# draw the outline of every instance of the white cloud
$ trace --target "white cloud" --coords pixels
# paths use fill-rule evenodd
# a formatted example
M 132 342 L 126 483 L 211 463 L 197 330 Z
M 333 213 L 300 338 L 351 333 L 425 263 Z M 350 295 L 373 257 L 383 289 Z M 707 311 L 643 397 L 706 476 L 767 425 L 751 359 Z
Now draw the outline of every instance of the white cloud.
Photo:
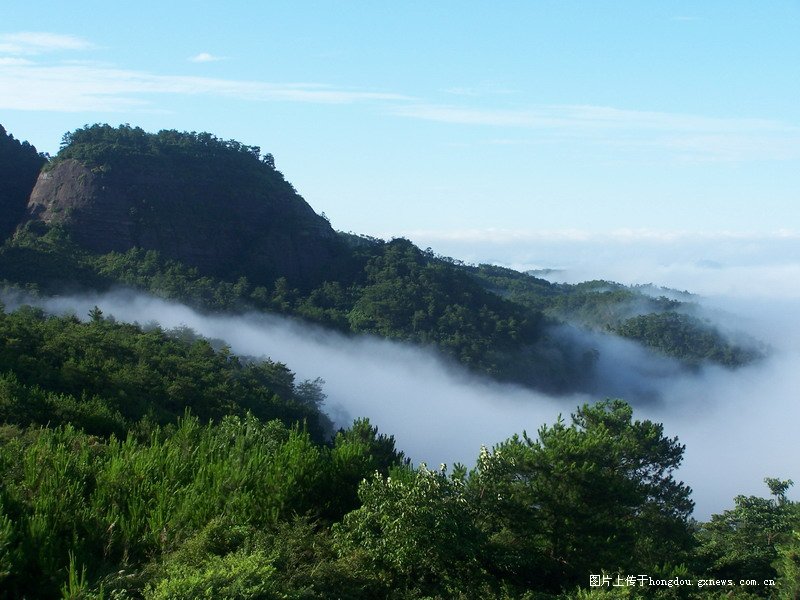
M 48 52 L 81 50 L 94 48 L 93 44 L 77 36 L 40 32 L 0 33 L 0 109 L 13 110 L 69 112 L 93 111 L 98 112 L 114 112 L 128 110 L 158 110 L 152 97 L 158 94 L 219 96 L 255 101 L 279 101 L 339 104 L 369 101 L 401 100 L 406 98 L 397 94 L 340 88 L 316 83 L 281 83 L 172 75 L 163 75 L 119 68 L 96 62 L 61 61 L 57 64 L 32 61 L 23 57 L 38 55 Z M 188 60 L 199 63 L 218 61 L 224 58 L 203 51 Z
M 21 66 L 34 64 L 30 60 L 22 58 L 16 57 L 0 57 L 0 66 Z
M 446 105 L 420 104 L 397 107 L 392 110 L 392 114 L 416 119 L 455 124 L 519 127 L 532 127 L 539 128 L 554 127 L 566 124 L 566 121 L 544 111 L 484 109 Z
M 147 72 L 87 65 L 59 65 L 55 66 L 0 64 L 0 109 L 17 110 L 72 112 L 85 111 L 110 112 L 125 110 L 153 108 L 152 96 L 157 94 L 218 96 L 254 101 L 274 101 L 340 104 L 373 101 L 401 100 L 405 97 L 396 94 L 345 89 L 314 83 L 275 83 L 188 76 L 158 75 Z
M 16 55 L 36 55 L 49 52 L 83 50 L 92 48 L 93 44 L 77 36 L 42 32 L 16 32 L 18 33 L 0 34 L 0 53 Z
M 495 95 L 507 95 L 516 94 L 515 90 L 505 87 L 501 87 L 491 84 L 487 84 L 475 87 L 452 87 L 441 90 L 447 94 L 456 96 L 473 97 L 477 97 Z
M 191 62 L 200 63 L 214 62 L 219 61 L 224 59 L 207 52 L 202 52 L 187 59 Z
M 648 150 L 666 151 L 691 161 L 704 161 L 785 160 L 800 157 L 800 126 L 773 120 L 752 118 L 716 118 L 697 115 L 620 109 L 612 107 L 584 105 L 545 105 L 522 109 L 501 109 L 464 106 L 416 103 L 393 107 L 390 112 L 397 116 L 434 122 L 463 125 L 536 130 L 538 143 L 555 139 L 578 139 L 583 143 L 597 143 L 635 151 Z
M 422 104 L 412 104 L 394 108 L 393 113 L 399 116 L 449 123 L 542 128 L 571 128 L 604 130 L 608 129 L 631 128 L 666 131 L 714 131 L 731 133 L 768 131 L 800 133 L 800 128 L 777 121 L 765 119 L 725 119 L 686 114 L 621 109 L 604 106 L 580 105 L 544 105 L 523 109 L 476 108 L 450 105 Z

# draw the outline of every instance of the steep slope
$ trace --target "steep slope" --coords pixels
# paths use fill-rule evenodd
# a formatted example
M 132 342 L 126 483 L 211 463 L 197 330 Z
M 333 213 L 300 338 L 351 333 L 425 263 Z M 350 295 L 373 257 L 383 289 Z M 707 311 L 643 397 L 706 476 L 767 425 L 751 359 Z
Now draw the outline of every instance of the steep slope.
M 134 247 L 155 250 L 207 274 L 229 278 L 244 276 L 255 282 L 269 282 L 282 276 L 302 286 L 315 284 L 335 261 L 340 242 L 326 219 L 318 216 L 274 167 L 271 156 L 260 157 L 260 149 L 220 140 L 212 135 L 166 131 L 151 135 L 138 128 L 94 125 L 65 136 L 65 145 L 38 180 L 28 203 L 28 217 L 52 225 L 61 225 L 78 245 L 94 253 L 123 252 Z
M 0 125 L 0 242 L 12 234 L 14 230 L 24 217 L 28 200 L 39 173 L 46 160 L 33 146 L 26 142 L 19 142 Z

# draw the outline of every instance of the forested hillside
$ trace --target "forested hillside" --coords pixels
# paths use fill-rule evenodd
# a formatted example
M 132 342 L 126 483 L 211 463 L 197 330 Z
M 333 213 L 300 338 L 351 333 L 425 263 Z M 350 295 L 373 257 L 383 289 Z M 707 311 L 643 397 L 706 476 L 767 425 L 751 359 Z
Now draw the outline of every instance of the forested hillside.
M 767 597 L 776 590 L 791 598 L 800 580 L 800 509 L 784 496 L 791 482 L 768 479 L 772 499 L 738 497 L 733 508 L 701 525 L 691 522 L 691 489 L 673 477 L 685 449 L 657 423 L 635 420 L 630 406 L 618 400 L 579 407 L 569 420 L 541 427 L 534 437 L 521 433 L 490 449 L 477 449 L 475 467 L 432 468 L 409 464 L 392 440 L 361 419 L 332 437 L 325 437 L 313 382 L 296 383 L 284 365 L 243 360 L 185 330 L 168 332 L 115 323 L 94 310 L 83 319 L 47 316 L 31 308 L 0 315 L 0 358 L 4 367 L 0 394 L 0 598 L 350 598 L 354 599 L 469 598 L 606 598 L 612 590 L 610 582 L 646 574 L 649 579 L 623 586 L 625 598 Z M 608 576 L 608 587 L 592 587 L 590 575 Z M 692 583 L 675 589 L 666 584 L 675 577 Z
M 118 323 L 104 318 L 99 308 L 92 311 L 90 323 L 83 323 L 75 317 L 47 317 L 41 310 L 26 307 L 11 314 L 0 314 L 0 353 L 2 401 L 0 415 L 2 421 L 23 426 L 71 423 L 95 435 L 116 435 L 122 437 L 131 429 L 173 423 L 187 411 L 204 421 L 230 415 L 242 416 L 249 413 L 262 420 L 279 419 L 288 424 L 302 421 L 317 441 L 331 432 L 331 424 L 315 404 L 307 382 L 295 382 L 293 374 L 285 365 L 269 361 L 239 360 L 225 346 L 215 349 L 210 343 L 187 330 L 164 331 L 158 328 L 144 331 L 138 326 Z
M 593 330 L 611 333 L 636 341 L 649 348 L 682 361 L 687 365 L 698 366 L 704 363 L 712 363 L 734 368 L 759 360 L 768 350 L 755 339 L 739 335 L 736 341 L 703 316 L 691 294 L 644 285 L 630 287 L 607 281 L 590 281 L 577 284 L 556 284 L 513 270 L 490 265 L 466 268 L 479 280 L 502 296 L 522 305 L 540 311 L 555 319 Z

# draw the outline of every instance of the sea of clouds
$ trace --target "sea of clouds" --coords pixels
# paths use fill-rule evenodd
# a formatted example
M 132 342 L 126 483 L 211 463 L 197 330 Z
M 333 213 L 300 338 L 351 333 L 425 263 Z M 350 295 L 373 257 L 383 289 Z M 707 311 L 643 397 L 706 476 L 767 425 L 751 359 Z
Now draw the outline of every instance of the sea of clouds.
M 346 336 L 283 317 L 253 313 L 237 315 L 205 315 L 185 306 L 127 290 L 103 294 L 38 299 L 34 302 L 52 313 L 74 313 L 83 318 L 95 304 L 118 320 L 143 324 L 156 323 L 165 328 L 187 326 L 205 336 L 222 340 L 236 353 L 285 362 L 301 379 L 325 379 L 326 409 L 337 424 L 345 426 L 355 417 L 367 416 L 382 432 L 394 435 L 398 446 L 416 463 L 473 463 L 482 444 L 490 446 L 524 430 L 533 435 L 539 427 L 571 414 L 578 405 L 646 386 L 658 392 L 659 401 L 632 400 L 636 418 L 663 422 L 668 435 L 677 436 L 686 447 L 685 459 L 678 476 L 693 488 L 698 520 L 731 507 L 734 495 L 765 495 L 764 476 L 800 479 L 797 425 L 800 421 L 800 271 L 800 262 L 787 253 L 770 259 L 731 262 L 731 249 L 711 248 L 709 239 L 687 254 L 686 244 L 661 241 L 656 244 L 625 242 L 610 245 L 607 239 L 593 254 L 585 243 L 560 246 L 559 263 L 548 263 L 530 243 L 494 245 L 484 252 L 497 264 L 554 269 L 547 276 L 554 280 L 569 281 L 603 278 L 630 284 L 651 283 L 699 293 L 698 302 L 729 330 L 739 330 L 766 342 L 772 348 L 767 359 L 736 371 L 712 366 L 692 374 L 621 339 L 595 337 L 591 342 L 600 348 L 601 385 L 597 393 L 555 397 L 473 375 L 430 350 L 368 336 Z M 5 298 L 7 308 L 31 299 Z M 669 261 L 669 244 L 675 245 L 674 260 Z

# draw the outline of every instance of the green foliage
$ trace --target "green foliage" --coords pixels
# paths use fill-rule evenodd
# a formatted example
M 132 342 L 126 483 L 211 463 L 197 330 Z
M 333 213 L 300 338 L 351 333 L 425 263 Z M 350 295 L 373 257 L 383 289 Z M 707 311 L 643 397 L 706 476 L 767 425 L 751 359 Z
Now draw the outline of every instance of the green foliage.
M 61 587 L 61 596 L 63 600 L 102 600 L 104 596 L 103 591 L 101 586 L 97 593 L 94 593 L 87 579 L 87 569 L 83 565 L 79 572 L 74 555 L 71 551 L 70 553 L 67 580 Z
M 647 346 L 654 348 L 667 355 L 679 358 L 690 364 L 699 364 L 707 361 L 731 367 L 736 367 L 752 362 L 761 355 L 758 351 L 735 345 L 730 342 L 715 328 L 710 323 L 688 315 L 671 312 L 641 315 L 625 320 L 615 330 L 619 335 L 638 341 Z
M 354 271 L 341 281 L 325 282 L 305 294 L 282 277 L 267 285 L 254 285 L 244 276 L 232 283 L 202 274 L 173 260 L 164 260 L 156 251 L 132 250 L 95 256 L 77 248 L 59 228 L 51 228 L 42 233 L 28 229 L 0 250 L 0 277 L 51 294 L 62 293 L 66 284 L 104 290 L 120 283 L 207 310 L 240 310 L 248 307 L 294 315 L 346 332 L 365 332 L 436 347 L 469 368 L 498 378 L 559 391 L 578 389 L 592 372 L 593 360 L 587 360 L 588 352 L 546 336 L 546 324 L 541 314 L 501 298 L 483 288 L 457 266 L 422 252 L 405 240 L 357 247 L 352 258 Z
M 7 374 L 0 374 L 0 420 L 21 424 L 54 424 L 71 422 L 95 434 L 124 436 L 128 426 L 146 417 L 159 423 L 172 422 L 188 409 L 202 419 L 219 419 L 228 414 L 244 415 L 248 410 L 261 419 L 279 418 L 288 423 L 304 421 L 319 440 L 330 431 L 330 423 L 315 403 L 307 401 L 308 389 L 295 387 L 293 374 L 282 364 L 269 361 L 242 361 L 227 349 L 215 350 L 210 342 L 185 331 L 144 330 L 134 325 L 119 324 L 105 319 L 97 307 L 90 313 L 91 321 L 84 324 L 74 317 L 48 317 L 38 309 L 24 307 L 11 314 L 0 314 L 0 364 Z
M 525 310 L 488 292 L 455 267 L 422 252 L 406 240 L 398 239 L 386 244 L 381 253 L 370 259 L 365 268 L 366 281 L 348 315 L 351 330 L 427 344 L 434 344 L 464 364 L 495 375 L 501 374 L 504 367 L 499 357 L 537 341 L 541 333 L 539 314 Z
M 603 280 L 594 280 L 574 284 L 557 286 L 565 292 L 558 296 L 553 308 L 556 312 L 560 312 L 566 316 L 577 317 L 588 324 L 605 325 L 612 325 L 636 312 L 647 313 L 668 311 L 678 309 L 683 303 L 663 296 L 655 297 L 642 293 L 635 287 L 629 287 L 616 283 Z
M 774 564 L 778 575 L 778 597 L 782 600 L 795 600 L 800 597 L 800 525 L 797 521 L 795 527 L 790 536 L 776 547 L 777 559 Z
M 192 600 L 199 599 L 218 600 L 282 600 L 288 597 L 278 590 L 272 579 L 274 568 L 270 564 L 269 557 L 259 552 L 249 554 L 238 552 L 220 557 L 212 555 L 200 564 L 172 566 L 157 584 L 146 589 L 144 596 L 146 600 Z
M 112 283 L 108 278 L 98 274 L 92 263 L 92 255 L 78 247 L 60 227 L 48 227 L 36 222 L 29 222 L 20 228 L 13 238 L 0 248 L 0 279 L 25 288 L 52 294 L 56 294 L 84 289 L 105 289 Z
M 536 277 L 507 268 L 488 264 L 483 264 L 476 266 L 467 266 L 462 268 L 491 291 L 518 304 L 537 310 L 546 310 L 554 300 L 562 295 L 561 286 Z
M 234 140 L 222 140 L 209 133 L 190 133 L 164 129 L 157 134 L 149 134 L 139 127 L 124 125 L 115 127 L 105 124 L 94 124 L 63 135 L 61 148 L 51 167 L 64 160 L 74 159 L 95 168 L 107 169 L 137 160 L 155 160 L 183 165 L 194 163 L 200 158 L 211 158 L 222 166 L 249 164 L 264 164 L 271 168 L 269 155 L 262 157 L 260 147 L 244 145 Z
M 357 419 L 349 429 L 336 434 L 330 456 L 335 468 L 332 472 L 336 476 L 328 482 L 331 490 L 325 514 L 333 520 L 339 520 L 346 514 L 360 505 L 357 489 L 365 474 L 387 475 L 392 467 L 408 464 L 408 460 L 404 458 L 403 452 L 396 449 L 394 437 L 378 433 L 378 429 L 370 424 L 369 419 Z
M 74 317 L 47 317 L 41 310 L 25 307 L 0 317 L 0 421 L 49 428 L 28 430 L 4 424 L 0 433 L 0 580 L 8 597 L 50 597 L 59 593 L 68 598 L 174 597 L 181 592 L 188 597 L 283 597 L 292 576 L 275 568 L 298 568 L 297 589 L 324 589 L 328 582 L 352 580 L 323 535 L 329 565 L 319 568 L 310 557 L 290 557 L 266 531 L 281 531 L 300 514 L 329 524 L 358 506 L 358 482 L 376 471 L 383 473 L 404 462 L 393 441 L 364 420 L 339 433 L 329 445 L 322 445 L 325 421 L 318 409 L 324 398 L 321 379 L 295 384 L 293 374 L 280 363 L 243 361 L 185 329 L 169 332 L 113 323 L 95 306 L 85 324 Z M 189 407 L 196 416 L 177 419 Z M 204 545 L 197 541 L 198 532 L 206 532 Z M 373 589 L 366 580 L 355 587 Z
M 414 589 L 425 595 L 441 594 L 451 598 L 460 591 L 476 590 L 480 585 L 482 577 L 478 561 L 481 538 L 471 516 L 462 481 L 448 478 L 443 471 L 430 471 L 423 465 L 414 470 L 399 470 L 386 477 L 377 474 L 371 479 L 363 482 L 359 488 L 361 507 L 345 516 L 341 524 L 334 527 L 334 540 L 340 555 L 356 555 L 364 564 L 363 568 L 374 572 L 391 589 Z
M 0 477 L 4 483 L 0 497 L 0 555 L 7 589 L 46 595 L 66 584 L 70 589 L 87 587 L 80 581 L 105 581 L 108 590 L 126 587 L 126 579 L 112 576 L 121 569 L 135 573 L 156 556 L 179 552 L 165 570 L 150 568 L 150 579 L 163 577 L 164 583 L 152 586 L 154 596 L 185 586 L 208 585 L 216 589 L 247 590 L 254 577 L 272 572 L 267 556 L 242 549 L 241 541 L 305 514 L 320 516 L 330 512 L 330 505 L 343 506 L 355 491 L 353 463 L 343 464 L 334 450 L 314 444 L 308 433 L 273 422 L 261 423 L 252 416 L 242 419 L 227 416 L 220 424 L 201 426 L 196 418 L 184 418 L 175 429 L 154 429 L 149 442 L 138 442 L 135 438 L 102 440 L 67 427 L 31 431 L 0 443 Z M 359 481 L 368 475 L 369 456 L 355 462 L 364 465 Z M 202 550 L 198 550 L 197 532 L 205 530 Z M 71 565 L 78 578 L 64 579 Z M 220 558 L 207 558 L 213 545 Z M 133 577 L 133 585 L 143 586 L 142 577 Z
M 94 396 L 88 398 L 83 393 L 79 398 L 73 395 L 47 391 L 36 385 L 23 385 L 14 373 L 0 374 L 0 423 L 37 424 L 43 425 L 65 423 L 75 423 L 87 432 L 107 436 L 113 434 L 124 436 L 130 423 L 116 410 L 100 397 Z
M 96 272 L 97 276 L 109 285 L 113 282 L 152 292 L 161 297 L 178 300 L 188 303 L 199 308 L 214 310 L 229 310 L 252 306 L 265 309 L 275 309 L 274 304 L 267 294 L 266 288 L 253 288 L 245 276 L 233 282 L 224 281 L 208 276 L 201 276 L 196 268 L 190 268 L 177 261 L 163 259 L 157 251 L 134 248 L 124 253 L 112 253 L 92 257 L 89 261 L 90 268 Z
M 488 451 L 482 451 L 476 469 L 470 474 L 469 487 L 479 509 L 479 517 L 490 540 L 491 570 L 523 586 L 538 585 L 555 588 L 586 583 L 589 574 L 604 570 L 630 572 L 635 568 L 651 572 L 666 559 L 676 564 L 687 557 L 691 540 L 687 521 L 693 507 L 688 486 L 674 480 L 672 474 L 681 462 L 683 448 L 676 439 L 664 437 L 662 426 L 648 421 L 633 421 L 631 407 L 618 400 L 581 407 L 572 417 L 571 426 L 559 421 L 553 427 L 541 427 L 537 440 L 516 436 Z
M 734 508 L 712 517 L 710 522 L 703 525 L 697 535 L 700 544 L 698 551 L 699 568 L 720 578 L 764 580 L 777 578 L 775 563 L 780 558 L 779 565 L 785 580 L 783 585 L 786 590 L 793 586 L 792 580 L 797 577 L 793 564 L 793 549 L 796 545 L 792 531 L 800 528 L 800 511 L 797 504 L 788 500 L 785 495 L 792 482 L 767 477 L 766 482 L 773 497 L 768 499 L 755 496 L 737 496 L 734 500 Z
M 406 589 L 427 597 L 523 597 L 535 590 L 550 593 L 587 584 L 590 574 L 604 572 L 649 573 L 655 576 L 689 576 L 680 563 L 691 558 L 692 538 L 688 519 L 691 512 L 690 490 L 671 476 L 681 461 L 683 447 L 673 438 L 664 437 L 661 425 L 633 420 L 630 407 L 618 400 L 579 408 L 569 426 L 561 422 L 541 429 L 537 440 L 516 436 L 490 450 L 482 450 L 476 468 L 468 473 L 458 466 L 452 476 L 425 468 L 395 470 L 387 477 L 377 475 L 361 484 L 358 492 L 363 505 L 334 526 L 334 541 L 340 556 L 353 556 L 357 571 L 373 572 L 389 589 Z

